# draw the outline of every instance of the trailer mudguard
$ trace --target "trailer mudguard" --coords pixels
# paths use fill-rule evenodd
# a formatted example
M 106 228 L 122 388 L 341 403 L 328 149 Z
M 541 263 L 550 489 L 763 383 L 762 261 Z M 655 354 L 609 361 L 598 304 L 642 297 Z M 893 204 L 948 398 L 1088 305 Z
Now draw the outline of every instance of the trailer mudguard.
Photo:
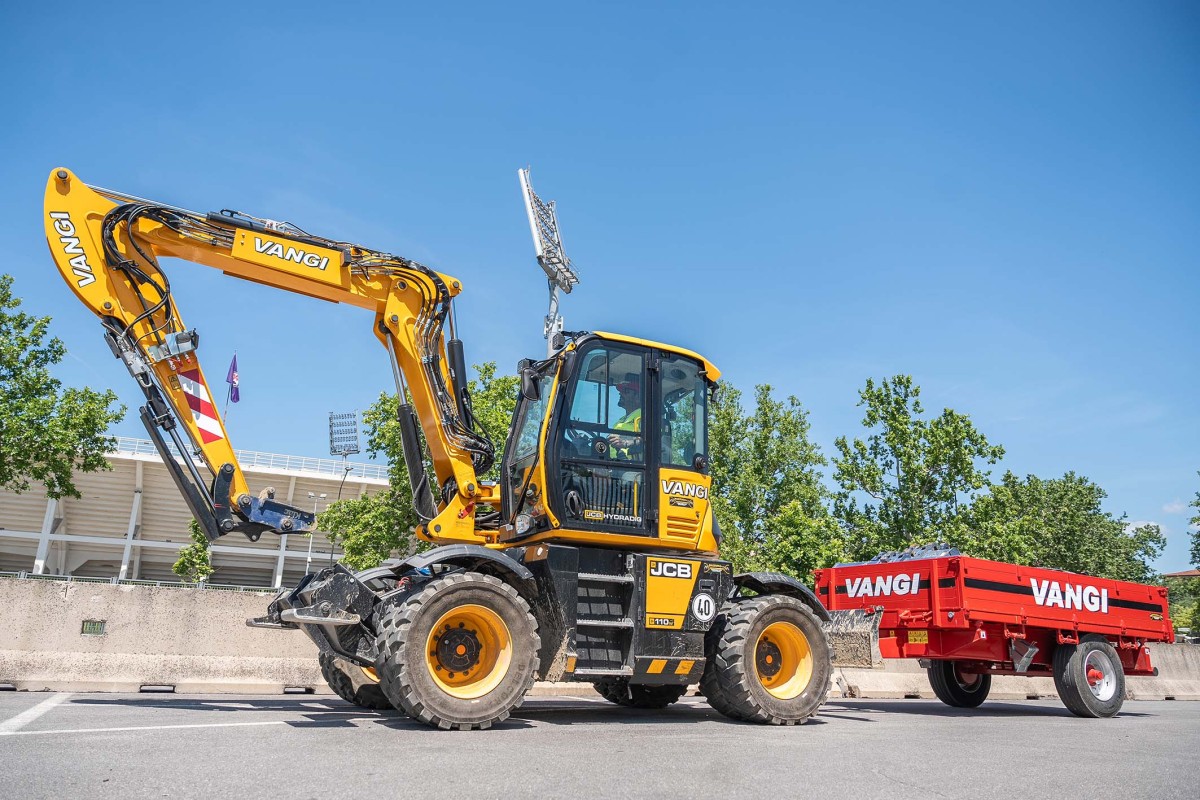
M 778 573 L 754 572 L 734 575 L 734 592 L 744 589 L 759 595 L 774 594 L 781 594 L 795 597 L 809 606 L 820 620 L 828 623 L 831 619 L 829 613 L 813 591 L 793 577 Z

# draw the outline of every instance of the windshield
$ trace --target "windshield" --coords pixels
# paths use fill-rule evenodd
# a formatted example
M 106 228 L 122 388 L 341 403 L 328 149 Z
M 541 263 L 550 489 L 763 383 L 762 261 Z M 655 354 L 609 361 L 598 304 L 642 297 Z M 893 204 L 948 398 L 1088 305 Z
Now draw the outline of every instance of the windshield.
M 549 397 L 553 375 L 550 371 L 535 377 L 535 382 L 538 388 L 538 400 L 530 400 L 522 398 L 514 434 L 512 460 L 520 460 L 536 453 L 541 426 Z

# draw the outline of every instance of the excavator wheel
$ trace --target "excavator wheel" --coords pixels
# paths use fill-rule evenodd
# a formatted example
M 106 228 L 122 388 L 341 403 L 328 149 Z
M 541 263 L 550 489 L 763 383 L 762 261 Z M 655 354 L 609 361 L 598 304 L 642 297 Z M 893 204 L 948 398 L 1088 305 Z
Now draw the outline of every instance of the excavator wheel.
M 348 664 L 327 653 L 323 653 L 318 657 L 322 675 L 329 686 L 340 698 L 359 707 L 374 710 L 387 710 L 393 708 L 381 689 L 375 671 Z M 348 670 L 358 670 L 362 676 L 361 680 L 356 681 Z
M 629 678 L 613 678 L 592 683 L 599 694 L 607 700 L 621 706 L 645 709 L 663 709 L 677 701 L 685 694 L 687 687 L 683 685 L 656 685 L 630 684 Z
M 826 700 L 832 669 L 830 646 L 819 621 L 804 603 L 790 596 L 768 595 L 726 602 L 706 638 L 706 667 L 701 682 L 701 690 L 712 707 L 726 716 L 743 721 L 780 725 L 803 724 Z
M 485 729 L 507 718 L 522 702 L 533 682 L 538 661 L 537 625 L 525 600 L 510 586 L 492 576 L 465 570 L 434 580 L 399 603 L 381 610 L 378 625 L 379 655 L 375 664 L 382 690 L 389 701 L 412 718 L 442 729 Z

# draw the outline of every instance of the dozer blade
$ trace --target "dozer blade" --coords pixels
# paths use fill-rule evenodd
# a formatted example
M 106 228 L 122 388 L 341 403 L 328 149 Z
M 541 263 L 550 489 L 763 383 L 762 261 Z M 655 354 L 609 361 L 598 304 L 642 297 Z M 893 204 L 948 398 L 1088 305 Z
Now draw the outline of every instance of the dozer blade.
M 822 623 L 831 647 L 834 667 L 871 668 L 881 665 L 883 660 L 879 647 L 879 629 L 880 615 L 872 611 L 856 610 L 830 611 L 831 621 Z

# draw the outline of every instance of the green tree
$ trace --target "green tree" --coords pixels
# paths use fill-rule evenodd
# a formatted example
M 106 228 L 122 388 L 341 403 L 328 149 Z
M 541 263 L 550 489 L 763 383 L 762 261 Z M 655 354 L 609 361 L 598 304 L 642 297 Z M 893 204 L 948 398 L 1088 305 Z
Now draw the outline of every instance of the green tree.
M 0 274 L 0 486 L 20 494 L 29 489 L 32 480 L 43 483 L 48 498 L 79 497 L 72 473 L 112 469 L 104 456 L 116 443 L 103 433 L 124 416 L 124 406 L 115 405 L 116 395 L 110 390 L 100 393 L 87 388 L 63 388 L 61 382 L 51 376 L 50 367 L 62 361 L 66 351 L 61 340 L 48 336 L 50 317 L 35 317 L 19 311 L 21 301 L 12 294 L 12 277 Z
M 955 529 L 949 541 L 973 556 L 1066 570 L 1120 580 L 1149 581 L 1156 575 L 1150 564 L 1161 552 L 1165 544 L 1165 538 L 1156 524 L 1130 528 L 1124 517 L 1115 518 L 1100 507 L 1107 494 L 1096 484 L 1069 471 L 1060 479 L 1043 479 L 1030 475 L 1023 479 L 1009 472 L 987 494 L 978 497 L 965 514 L 965 523 Z
M 395 554 L 410 554 L 425 546 L 413 536 L 418 520 L 413 509 L 407 469 L 405 465 L 397 415 L 399 403 L 397 395 L 383 393 L 364 414 L 368 451 L 372 457 L 384 456 L 389 462 L 389 488 L 376 495 L 337 501 L 319 516 L 318 527 L 341 545 L 344 553 L 342 560 L 348 567 L 357 570 L 373 567 Z M 519 380 L 516 376 L 499 376 L 494 361 L 475 366 L 477 377 L 468 383 L 476 418 L 497 447 L 496 464 L 482 479 L 495 479 L 498 474 L 507 432 L 515 405 Z
M 834 457 L 835 477 L 840 489 L 834 500 L 834 513 L 846 532 L 849 555 L 855 559 L 870 558 L 877 553 L 945 539 L 960 522 L 960 512 L 977 491 L 988 485 L 988 473 L 979 463 L 994 464 L 1004 455 L 1003 447 L 991 445 L 966 416 L 946 408 L 934 419 L 924 419 L 919 389 L 910 376 L 900 375 L 876 383 L 869 378 L 860 394 L 859 407 L 865 407 L 863 425 L 871 431 L 866 439 L 839 437 L 835 443 L 839 455 Z
M 178 560 L 172 565 L 172 571 L 186 581 L 191 582 L 198 582 L 206 579 L 215 572 L 211 562 L 211 553 L 208 540 L 202 532 L 199 525 L 195 519 L 190 519 L 189 528 L 191 542 L 180 550 Z
M 1178 577 L 1180 578 L 1163 578 L 1163 584 L 1167 587 L 1171 620 L 1177 632 L 1181 629 L 1189 629 L 1189 635 L 1200 636 L 1200 578 Z
M 739 571 L 761 569 L 788 572 L 807 580 L 810 570 L 837 562 L 842 552 L 839 530 L 827 509 L 828 493 L 822 483 L 820 470 L 827 462 L 811 439 L 808 413 L 794 396 L 780 402 L 772 398 L 770 385 L 756 386 L 754 412 L 747 415 L 741 405 L 741 392 L 723 382 L 710 412 L 709 449 L 713 481 L 712 504 L 723 538 L 720 551 Z
M 1200 491 L 1197 491 L 1196 495 L 1189 505 L 1196 510 L 1196 514 L 1190 518 L 1189 522 L 1191 527 L 1190 563 L 1194 566 L 1200 568 Z

